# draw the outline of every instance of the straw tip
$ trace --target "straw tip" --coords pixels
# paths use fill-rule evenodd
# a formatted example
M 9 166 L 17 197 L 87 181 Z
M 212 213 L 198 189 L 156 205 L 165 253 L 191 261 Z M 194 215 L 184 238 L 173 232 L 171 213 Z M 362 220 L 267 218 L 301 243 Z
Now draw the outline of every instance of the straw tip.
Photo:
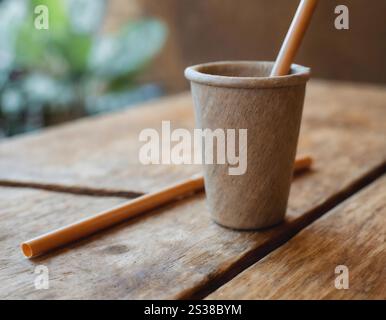
M 30 245 L 26 243 L 22 243 L 20 246 L 22 251 L 25 256 L 25 257 L 30 258 L 33 256 L 33 251 Z

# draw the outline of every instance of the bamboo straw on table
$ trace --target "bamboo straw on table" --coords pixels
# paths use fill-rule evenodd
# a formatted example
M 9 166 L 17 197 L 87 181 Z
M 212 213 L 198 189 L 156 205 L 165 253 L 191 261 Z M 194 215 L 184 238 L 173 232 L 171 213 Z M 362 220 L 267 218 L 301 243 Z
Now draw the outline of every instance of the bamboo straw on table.
M 21 244 L 21 248 L 23 253 L 26 257 L 31 258 L 41 255 L 49 251 L 88 236 L 125 220 L 136 216 L 155 208 L 171 202 L 176 199 L 204 189 L 204 178 L 198 175 L 175 185 L 168 187 L 156 192 L 142 196 L 118 206 L 90 217 L 42 235 Z M 312 159 L 307 156 L 296 160 L 294 166 L 294 173 L 311 168 Z
M 302 0 L 300 3 L 284 41 L 273 68 L 270 76 L 282 76 L 288 74 L 292 63 L 303 38 L 307 28 L 310 22 L 318 1 L 316 0 Z

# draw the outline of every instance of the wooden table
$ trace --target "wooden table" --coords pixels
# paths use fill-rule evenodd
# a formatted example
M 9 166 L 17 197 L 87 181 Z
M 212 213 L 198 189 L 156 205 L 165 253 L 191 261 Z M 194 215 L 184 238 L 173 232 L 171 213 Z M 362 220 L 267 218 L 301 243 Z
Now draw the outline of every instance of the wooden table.
M 18 247 L 20 242 L 126 201 L 130 198 L 159 189 L 200 171 L 198 166 L 157 165 L 145 166 L 138 163 L 139 133 L 143 128 L 161 128 L 161 120 L 170 120 L 173 128 L 193 128 L 192 102 L 188 93 L 155 101 L 141 107 L 109 115 L 85 119 L 36 133 L 9 139 L 0 143 L 0 299 L 87 299 L 197 298 L 218 299 L 345 298 L 386 299 L 386 253 L 385 248 L 386 192 L 386 91 L 384 87 L 317 81 L 311 81 L 308 88 L 298 154 L 312 154 L 316 161 L 313 170 L 294 179 L 292 186 L 286 222 L 276 227 L 258 232 L 239 232 L 222 228 L 211 221 L 205 205 L 205 194 L 201 193 L 176 202 L 42 257 L 30 260 L 23 257 Z M 337 277 L 335 267 L 345 265 L 349 272 L 349 289 L 337 289 L 334 284 Z M 40 265 L 48 267 L 49 289 L 36 289 L 34 284 Z

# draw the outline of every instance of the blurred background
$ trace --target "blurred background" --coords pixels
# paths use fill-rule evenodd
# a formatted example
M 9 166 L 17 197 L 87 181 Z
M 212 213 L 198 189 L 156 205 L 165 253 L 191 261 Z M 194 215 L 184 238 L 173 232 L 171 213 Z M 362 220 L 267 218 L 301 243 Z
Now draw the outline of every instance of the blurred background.
M 187 90 L 189 85 L 182 75 L 187 65 L 216 60 L 274 60 L 299 2 L 298 0 L 0 0 L 0 138 L 34 130 L 81 117 L 127 108 L 146 100 Z M 296 59 L 297 63 L 312 67 L 313 77 L 346 81 L 374 83 L 383 86 L 386 82 L 386 0 L 321 0 L 305 40 Z M 335 7 L 342 4 L 347 5 L 350 11 L 350 30 L 335 30 Z M 39 30 L 34 27 L 34 8 L 41 3 L 49 8 L 49 30 Z

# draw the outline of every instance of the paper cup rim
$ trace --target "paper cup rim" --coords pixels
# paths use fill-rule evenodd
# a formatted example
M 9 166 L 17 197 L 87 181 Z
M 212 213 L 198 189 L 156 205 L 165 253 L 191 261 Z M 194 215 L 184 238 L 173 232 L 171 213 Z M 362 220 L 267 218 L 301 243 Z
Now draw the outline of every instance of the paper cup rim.
M 212 62 L 191 66 L 185 69 L 185 77 L 189 80 L 193 82 L 205 85 L 219 87 L 242 88 L 270 88 L 294 86 L 304 84 L 310 79 L 310 68 L 295 64 L 291 64 L 291 74 L 283 76 L 277 76 L 273 77 L 267 76 L 258 77 L 244 76 L 229 76 L 217 74 L 212 74 L 204 71 L 214 67 L 231 67 L 259 66 L 263 68 L 272 68 L 275 62 L 265 61 L 220 61 L 218 62 Z

